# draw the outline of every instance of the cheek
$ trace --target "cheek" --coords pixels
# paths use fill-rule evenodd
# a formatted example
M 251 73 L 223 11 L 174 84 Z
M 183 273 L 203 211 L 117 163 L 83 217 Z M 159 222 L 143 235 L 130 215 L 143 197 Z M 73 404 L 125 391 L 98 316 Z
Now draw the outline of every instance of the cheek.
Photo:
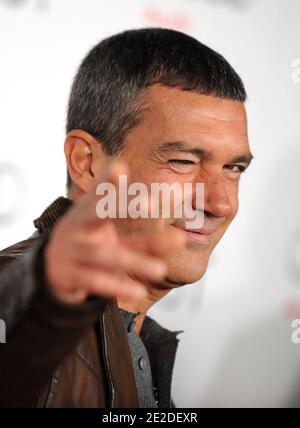
M 236 197 L 232 199 L 231 204 L 231 208 L 230 219 L 232 220 L 237 214 L 239 206 L 238 196 L 236 196 Z
M 146 219 L 142 218 L 132 219 L 130 217 L 125 219 L 114 219 L 114 223 L 119 233 L 126 235 L 130 235 L 136 233 L 149 233 L 158 232 L 165 229 L 169 226 L 169 221 L 165 219 L 152 219 L 150 218 Z
M 232 220 L 236 215 L 238 211 L 239 206 L 238 191 L 239 185 L 238 187 L 238 183 L 239 182 L 230 184 L 227 190 L 227 194 L 229 199 L 230 205 L 230 212 L 228 216 L 229 218 L 229 222 L 233 221 Z

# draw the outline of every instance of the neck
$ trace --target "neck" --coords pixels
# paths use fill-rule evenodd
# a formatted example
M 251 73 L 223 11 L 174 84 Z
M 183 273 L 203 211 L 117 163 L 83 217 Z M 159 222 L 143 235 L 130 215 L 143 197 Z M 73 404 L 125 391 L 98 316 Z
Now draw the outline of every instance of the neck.
M 146 315 L 150 308 L 157 302 L 167 294 L 172 289 L 160 288 L 157 284 L 154 286 L 147 285 L 148 292 L 146 297 L 142 300 L 128 300 L 121 298 L 117 298 L 118 307 L 125 310 L 129 312 L 135 312 L 133 313 L 139 312 L 139 314 L 136 318 L 135 330 L 137 334 L 140 334 L 141 329 Z
M 83 193 L 77 186 L 73 184 L 68 190 L 67 193 L 67 197 L 75 204 L 77 204 L 81 199 L 83 195 Z

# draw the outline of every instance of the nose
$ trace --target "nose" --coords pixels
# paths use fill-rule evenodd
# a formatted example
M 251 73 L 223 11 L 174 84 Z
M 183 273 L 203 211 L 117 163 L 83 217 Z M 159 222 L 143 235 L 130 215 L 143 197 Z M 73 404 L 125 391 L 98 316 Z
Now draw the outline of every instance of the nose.
M 222 177 L 215 177 L 212 179 L 208 179 L 204 181 L 204 211 L 207 216 L 211 217 L 211 216 L 219 218 L 228 216 L 231 211 L 231 205 L 227 187 L 225 182 Z

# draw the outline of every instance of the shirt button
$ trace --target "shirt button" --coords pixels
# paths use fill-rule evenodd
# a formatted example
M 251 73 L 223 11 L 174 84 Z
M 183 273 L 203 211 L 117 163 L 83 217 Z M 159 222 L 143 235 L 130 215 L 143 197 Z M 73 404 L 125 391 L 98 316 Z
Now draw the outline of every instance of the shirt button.
M 145 359 L 146 358 L 141 357 L 138 362 L 140 369 L 143 370 L 147 367 L 147 363 Z

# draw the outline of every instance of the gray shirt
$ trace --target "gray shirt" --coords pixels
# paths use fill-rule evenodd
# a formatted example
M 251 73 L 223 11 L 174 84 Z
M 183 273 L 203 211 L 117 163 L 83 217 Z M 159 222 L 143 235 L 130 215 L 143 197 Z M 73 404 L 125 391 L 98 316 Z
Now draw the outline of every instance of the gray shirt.
M 131 352 L 132 361 L 140 407 L 147 408 L 151 408 L 162 407 L 166 408 L 174 406 L 171 400 L 171 382 L 178 342 L 177 335 L 180 331 L 172 332 L 162 327 L 150 317 L 146 316 L 139 336 L 134 330 L 135 320 L 139 313 L 132 313 L 123 309 L 119 309 L 127 334 L 128 341 Z

